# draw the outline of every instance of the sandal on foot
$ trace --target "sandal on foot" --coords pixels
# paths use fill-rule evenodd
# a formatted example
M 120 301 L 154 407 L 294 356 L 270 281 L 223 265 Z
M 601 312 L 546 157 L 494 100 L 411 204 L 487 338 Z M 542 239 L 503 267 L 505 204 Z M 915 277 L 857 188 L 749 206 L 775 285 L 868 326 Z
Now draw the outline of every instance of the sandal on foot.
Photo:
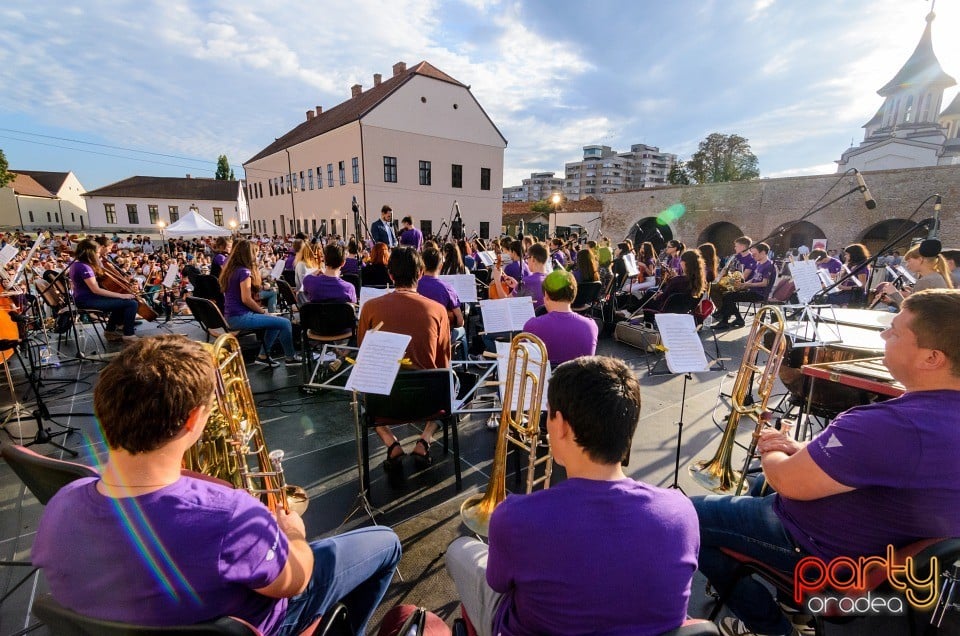
M 396 441 L 387 448 L 387 457 L 383 463 L 384 470 L 388 472 L 399 472 L 402 468 L 402 462 L 403 458 L 406 454 L 402 449 L 399 441 Z M 400 448 L 400 453 L 396 455 L 392 455 L 395 448 Z
M 413 457 L 414 463 L 418 468 L 425 468 L 432 465 L 432 458 L 430 454 L 430 443 L 422 438 L 419 438 L 414 447 L 414 451 L 411 452 L 411 456 Z M 415 452 L 418 447 L 422 447 L 424 451 L 423 454 Z

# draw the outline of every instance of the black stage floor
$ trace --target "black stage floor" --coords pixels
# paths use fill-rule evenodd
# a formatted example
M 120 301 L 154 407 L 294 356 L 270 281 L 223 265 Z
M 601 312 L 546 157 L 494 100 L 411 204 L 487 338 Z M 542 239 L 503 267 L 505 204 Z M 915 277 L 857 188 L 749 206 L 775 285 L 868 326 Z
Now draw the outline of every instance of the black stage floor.
M 455 491 L 452 457 L 440 458 L 429 469 L 417 472 L 409 461 L 404 482 L 388 481 L 380 466 L 385 450 L 371 431 L 372 501 L 378 523 L 394 528 L 402 542 L 404 554 L 398 570 L 403 579 L 396 578 L 376 618 L 387 608 L 401 602 L 426 606 L 451 623 L 459 614 L 455 592 L 443 565 L 443 553 L 450 540 L 469 532 L 460 524 L 459 507 L 463 499 L 484 489 L 488 481 L 496 434 L 486 428 L 486 416 L 474 415 L 460 422 L 463 479 L 463 492 Z M 300 391 L 301 377 L 298 368 L 247 366 L 268 446 L 286 451 L 284 466 L 288 482 L 305 487 L 311 499 L 304 516 L 309 536 L 318 538 L 371 523 L 363 511 L 344 521 L 355 508 L 359 487 L 352 408 L 346 394 L 335 392 L 305 394 Z M 628 474 L 637 479 L 665 487 L 672 482 L 683 376 L 646 377 L 647 366 L 642 352 L 602 337 L 597 352 L 626 360 L 642 380 L 644 406 L 634 440 Z M 712 416 L 721 383 L 732 382 L 726 371 L 696 374 L 687 387 L 679 483 L 687 494 L 704 494 L 688 476 L 687 467 L 694 459 L 712 455 L 720 434 Z M 0 467 L 0 559 L 27 559 L 41 507 L 4 463 Z M 101 363 L 68 359 L 77 349 L 71 342 L 60 349 L 61 367 L 45 367 L 43 395 L 51 413 L 76 413 L 92 411 L 92 392 Z M 56 438 L 81 454 L 78 461 L 92 465 L 106 455 L 94 418 L 64 414 L 48 425 L 56 431 L 59 424 L 76 426 L 81 432 Z M 36 622 L 29 613 L 34 597 L 46 590 L 42 576 L 34 576 L 0 607 L 0 634 L 12 634 Z M 720 334 L 721 355 L 734 359 L 726 365 L 735 371 L 743 351 L 746 328 Z M 200 340 L 204 336 L 195 323 L 180 322 L 159 328 L 149 323 L 141 326 L 138 334 L 147 336 L 172 330 Z M 34 420 L 7 423 L 1 443 L 33 438 L 37 428 Z M 690 610 L 691 616 L 705 616 L 709 608 L 703 578 L 697 575 Z M 1 567 L 0 595 L 23 576 L 24 568 Z M 24 374 L 16 361 L 11 365 L 19 396 L 26 395 Z M 408 450 L 419 432 L 409 425 L 396 431 Z M 42 443 L 33 449 L 48 456 L 66 458 L 61 450 Z M 93 350 L 96 340 L 80 335 L 84 351 Z M 253 356 L 257 343 L 246 338 L 245 353 Z M 9 401 L 9 389 L 0 387 L 0 400 Z M 31 394 L 25 408 L 32 410 L 36 404 Z M 555 480 L 563 479 L 563 468 L 555 469 Z M 624 542 L 642 541 L 642 537 L 623 537 Z M 35 634 L 49 633 L 43 626 Z M 380 626 L 375 620 L 371 634 Z

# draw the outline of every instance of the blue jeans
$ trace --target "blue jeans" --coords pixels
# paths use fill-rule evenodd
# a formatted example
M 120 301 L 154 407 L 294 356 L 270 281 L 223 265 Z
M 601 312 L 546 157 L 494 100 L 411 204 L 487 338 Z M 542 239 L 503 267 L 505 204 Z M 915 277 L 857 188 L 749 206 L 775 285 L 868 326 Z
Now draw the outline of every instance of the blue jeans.
M 722 553 L 720 548 L 724 547 L 752 557 L 792 576 L 796 563 L 806 555 L 795 543 L 776 515 L 773 507 L 776 494 L 763 497 L 743 496 L 696 496 L 691 498 L 699 518 L 701 541 L 699 569 L 719 592 L 726 590 L 735 580 L 736 561 Z M 751 577 L 740 578 L 730 596 L 727 607 L 752 630 L 762 634 L 791 634 L 793 628 L 763 584 Z
M 77 302 L 77 307 L 81 309 L 92 309 L 110 313 L 106 328 L 109 332 L 114 330 L 121 324 L 123 328 L 123 335 L 131 336 L 135 334 L 135 324 L 138 308 L 137 300 L 106 297 L 100 295 Z
M 468 344 L 465 327 L 451 327 L 451 341 L 459 341 L 461 344 L 461 353 L 460 360 L 468 360 Z
M 292 339 L 292 325 L 289 319 L 278 316 L 248 312 L 246 313 L 227 317 L 227 321 L 231 329 L 265 329 L 261 354 L 268 355 L 278 337 L 285 354 L 289 358 L 296 354 Z
M 396 534 L 387 527 L 375 526 L 353 531 L 311 543 L 315 561 L 312 577 L 305 591 L 289 600 L 288 607 L 279 634 L 283 636 L 299 634 L 319 616 L 324 615 L 337 601 L 346 604 L 354 634 L 364 634 L 370 618 L 384 596 L 393 577 L 394 570 L 401 557 L 401 546 Z
M 271 313 L 275 313 L 277 309 L 277 291 L 270 289 L 272 290 L 259 290 L 259 300 L 266 308 Z

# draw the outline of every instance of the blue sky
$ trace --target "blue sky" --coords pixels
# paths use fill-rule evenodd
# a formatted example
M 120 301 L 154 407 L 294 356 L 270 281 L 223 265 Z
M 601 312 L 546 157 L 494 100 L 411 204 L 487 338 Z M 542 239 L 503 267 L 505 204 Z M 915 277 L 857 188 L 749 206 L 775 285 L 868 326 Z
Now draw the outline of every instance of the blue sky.
M 913 50 L 923 30 L 930 0 L 529 0 L 337 0 L 279 5 L 251 0 L 80 0 L 5 0 L 0 13 L 0 144 L 13 168 L 75 172 L 88 190 L 137 174 L 213 176 L 217 155 L 225 152 L 239 177 L 243 162 L 303 119 L 306 110 L 318 104 L 328 108 L 348 98 L 353 83 L 371 86 L 374 72 L 389 76 L 394 62 L 426 60 L 468 85 L 507 139 L 504 185 L 517 184 L 532 171 L 563 171 L 563 163 L 580 159 L 582 145 L 603 144 L 626 151 L 631 143 L 647 143 L 687 158 L 712 131 L 747 136 L 759 160 L 762 177 L 834 172 L 834 163 L 883 102 L 875 91 L 891 79 Z M 938 0 L 933 34 L 935 50 L 946 73 L 960 79 L 960 45 L 948 35 L 960 33 L 960 1 Z M 956 86 L 945 93 L 944 106 L 957 92 Z

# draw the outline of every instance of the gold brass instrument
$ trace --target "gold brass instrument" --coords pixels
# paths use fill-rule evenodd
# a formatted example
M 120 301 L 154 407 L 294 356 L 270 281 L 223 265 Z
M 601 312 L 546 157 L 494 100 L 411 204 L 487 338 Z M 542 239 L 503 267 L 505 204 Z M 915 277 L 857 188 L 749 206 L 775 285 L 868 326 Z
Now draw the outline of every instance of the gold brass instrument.
M 739 271 L 732 271 L 734 272 L 729 272 L 720 277 L 716 283 L 716 285 L 724 291 L 735 291 L 739 285 L 741 285 L 744 281 L 743 273 Z
M 691 475 L 697 483 L 711 491 L 723 494 L 741 494 L 746 472 L 755 451 L 760 430 L 766 425 L 765 416 L 767 402 L 774 387 L 787 345 L 785 334 L 785 318 L 778 307 L 766 306 L 757 311 L 747 343 L 742 362 L 737 374 L 731 394 L 731 410 L 719 445 L 712 459 L 694 462 L 689 468 Z M 739 424 L 743 417 L 753 420 L 756 425 L 743 470 L 738 472 L 732 468 L 732 453 Z M 750 406 L 744 405 L 754 374 L 759 374 L 757 391 L 758 399 Z M 764 343 L 766 334 L 773 334 L 769 349 Z M 772 323 L 766 324 L 767 315 L 771 317 Z M 761 354 L 767 356 L 761 366 Z
M 256 409 L 238 341 L 232 334 L 224 334 L 218 338 L 210 348 L 217 370 L 215 393 L 216 404 L 200 439 L 183 457 L 184 468 L 223 480 L 260 498 L 271 511 L 275 512 L 279 509 L 301 513 L 306 510 L 309 500 L 303 487 L 286 485 L 281 463 L 283 456 L 283 450 L 268 451 L 263 436 L 262 427 Z M 249 462 L 252 455 L 257 465 L 252 468 Z
M 488 535 L 489 523 L 493 511 L 506 497 L 506 471 L 508 444 L 514 444 L 528 453 L 528 463 L 526 493 L 530 493 L 536 485 L 542 484 L 544 489 L 549 488 L 552 471 L 553 458 L 550 452 L 538 459 L 537 450 L 540 431 L 540 418 L 544 386 L 549 363 L 545 346 L 540 339 L 530 333 L 520 333 L 511 340 L 505 390 L 491 474 L 491 479 L 484 494 L 474 495 L 463 502 L 460 512 L 463 523 L 473 532 L 484 537 Z M 544 464 L 544 474 L 536 479 L 536 468 Z M 516 405 L 512 403 L 516 395 Z

